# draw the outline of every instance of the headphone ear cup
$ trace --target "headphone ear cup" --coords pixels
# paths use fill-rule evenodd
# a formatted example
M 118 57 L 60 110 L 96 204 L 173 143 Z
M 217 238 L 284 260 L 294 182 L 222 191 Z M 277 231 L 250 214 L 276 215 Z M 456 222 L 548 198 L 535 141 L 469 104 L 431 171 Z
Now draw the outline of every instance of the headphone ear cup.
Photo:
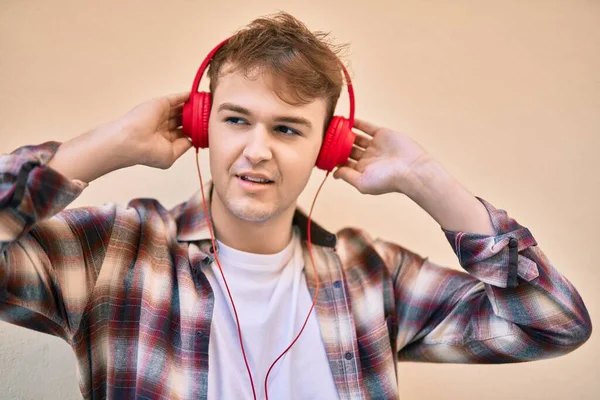
M 198 119 L 199 135 L 199 142 L 201 148 L 208 148 L 209 144 L 209 134 L 208 136 L 209 119 L 211 107 L 211 96 L 209 92 L 200 92 L 199 103 L 199 115 Z
M 334 116 L 331 121 L 327 129 L 316 164 L 317 168 L 330 172 L 336 167 L 344 165 L 348 160 L 357 134 L 352 131 L 352 127 L 349 120 L 343 117 Z
M 198 92 L 192 94 L 188 100 L 184 105 L 182 113 L 182 130 L 185 135 L 191 138 L 192 144 L 195 148 L 208 148 L 208 126 L 211 104 L 211 97 L 209 92 Z

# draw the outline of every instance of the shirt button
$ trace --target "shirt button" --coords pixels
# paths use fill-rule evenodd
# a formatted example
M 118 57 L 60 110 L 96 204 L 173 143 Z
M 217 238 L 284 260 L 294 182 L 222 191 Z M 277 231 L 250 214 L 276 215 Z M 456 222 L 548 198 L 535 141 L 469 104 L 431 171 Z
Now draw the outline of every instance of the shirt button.
M 340 289 L 342 285 L 340 280 L 336 280 L 334 283 L 334 287 L 339 289 L 339 287 Z
M 345 354 L 345 358 L 346 360 L 350 360 L 354 357 L 353 356 L 351 352 L 346 352 Z
M 514 248 L 518 246 L 518 241 L 514 238 L 510 238 L 509 243 L 509 247 Z
M 205 334 L 201 331 L 197 331 L 196 333 L 196 337 L 197 339 L 201 339 L 204 335 Z

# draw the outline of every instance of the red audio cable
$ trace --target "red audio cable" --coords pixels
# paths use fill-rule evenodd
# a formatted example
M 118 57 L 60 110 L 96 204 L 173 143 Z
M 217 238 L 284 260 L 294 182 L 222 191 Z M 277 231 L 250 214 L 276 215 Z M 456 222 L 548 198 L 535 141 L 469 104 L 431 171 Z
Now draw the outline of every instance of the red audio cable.
M 217 255 L 215 239 L 211 224 L 209 217 L 208 209 L 205 197 L 203 184 L 198 157 L 199 149 L 196 147 L 196 163 L 198 175 L 200 181 L 201 191 L 205 216 L 207 220 L 213 248 L 218 267 L 226 287 L 229 298 L 233 308 L 237 326 L 240 345 L 246 368 L 249 377 L 253 395 L 253 399 L 257 400 L 255 388 L 253 379 L 247 359 L 242 337 L 242 333 L 236 307 Z M 309 252 L 316 280 L 316 289 L 312 304 L 300 331 L 292 342 L 275 360 L 270 367 L 265 377 L 264 386 L 265 384 L 265 398 L 268 400 L 268 387 L 267 382 L 269 374 L 275 365 L 283 356 L 296 342 L 303 332 L 311 313 L 315 306 L 319 291 L 320 284 L 312 252 L 311 233 L 311 218 L 313 209 L 318 195 L 330 172 L 328 170 L 325 177 L 321 183 L 313 200 L 308 219 L 308 244 Z

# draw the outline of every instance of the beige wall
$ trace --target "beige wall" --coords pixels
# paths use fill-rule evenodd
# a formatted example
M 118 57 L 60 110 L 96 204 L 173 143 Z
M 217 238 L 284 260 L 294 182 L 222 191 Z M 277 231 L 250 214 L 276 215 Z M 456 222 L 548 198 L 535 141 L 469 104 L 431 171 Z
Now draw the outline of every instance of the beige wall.
M 352 44 L 348 54 L 357 94 L 357 112 L 360 117 L 409 133 L 439 159 L 467 188 L 502 208 L 530 228 L 547 255 L 579 289 L 596 324 L 600 323 L 598 250 L 600 146 L 600 2 L 591 0 L 537 1 L 355 1 L 304 1 L 296 3 L 277 1 L 117 1 L 89 2 L 0 0 L 0 152 L 9 152 L 18 146 L 50 140 L 66 140 L 154 96 L 189 89 L 201 58 L 220 40 L 259 15 L 283 9 L 305 21 L 311 28 L 331 31 L 338 40 Z M 483 366 L 401 364 L 399 370 L 402 399 L 592 399 L 600 393 L 598 360 L 600 344 L 596 333 L 585 346 L 563 358 L 517 365 Z M 375 235 L 396 241 L 440 263 L 457 267 L 457 262 L 438 226 L 417 206 L 398 196 L 364 197 L 343 182 L 330 180 L 320 194 L 314 218 L 334 230 L 345 225 L 361 225 Z M 79 399 L 73 357 L 67 345 L 56 339 L 0 323 L 0 399 Z M 191 151 L 166 172 L 137 167 L 106 176 L 93 183 L 72 206 L 115 201 L 124 203 L 133 197 L 156 197 L 169 206 L 184 200 L 199 187 Z M 308 208 L 323 174 L 317 170 L 299 203 Z M 201 153 L 203 169 L 208 176 L 207 153 Z M 346 96 L 337 111 L 346 115 Z

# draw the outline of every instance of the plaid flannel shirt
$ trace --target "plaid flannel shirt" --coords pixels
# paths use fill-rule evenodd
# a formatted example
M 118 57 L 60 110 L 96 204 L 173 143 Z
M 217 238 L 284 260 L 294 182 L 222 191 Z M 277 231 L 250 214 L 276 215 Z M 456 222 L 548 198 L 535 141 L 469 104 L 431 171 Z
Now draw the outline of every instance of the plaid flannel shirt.
M 213 261 L 209 233 L 199 194 L 169 210 L 153 199 L 134 199 L 126 206 L 107 204 L 97 207 L 66 208 L 87 186 L 84 182 L 68 179 L 46 166 L 60 144 L 50 142 L 23 147 L 0 157 L 0 320 L 63 338 L 76 354 L 80 389 L 85 399 L 190 399 L 207 398 L 209 345 L 214 296 L 201 267 Z M 584 303 L 571 283 L 555 269 L 537 244 L 530 231 L 481 198 L 496 229 L 493 236 L 443 230 L 464 272 L 437 265 L 397 244 L 373 238 L 359 228 L 347 228 L 333 234 L 313 222 L 313 250 L 321 288 L 315 310 L 334 380 L 341 399 L 398 399 L 397 362 L 496 363 L 520 362 L 559 356 L 578 348 L 591 335 L 591 322 Z M 293 220 L 302 230 L 305 265 L 311 266 L 307 248 L 306 215 L 298 209 Z M 315 278 L 312 266 L 304 269 L 311 294 L 315 292 Z

